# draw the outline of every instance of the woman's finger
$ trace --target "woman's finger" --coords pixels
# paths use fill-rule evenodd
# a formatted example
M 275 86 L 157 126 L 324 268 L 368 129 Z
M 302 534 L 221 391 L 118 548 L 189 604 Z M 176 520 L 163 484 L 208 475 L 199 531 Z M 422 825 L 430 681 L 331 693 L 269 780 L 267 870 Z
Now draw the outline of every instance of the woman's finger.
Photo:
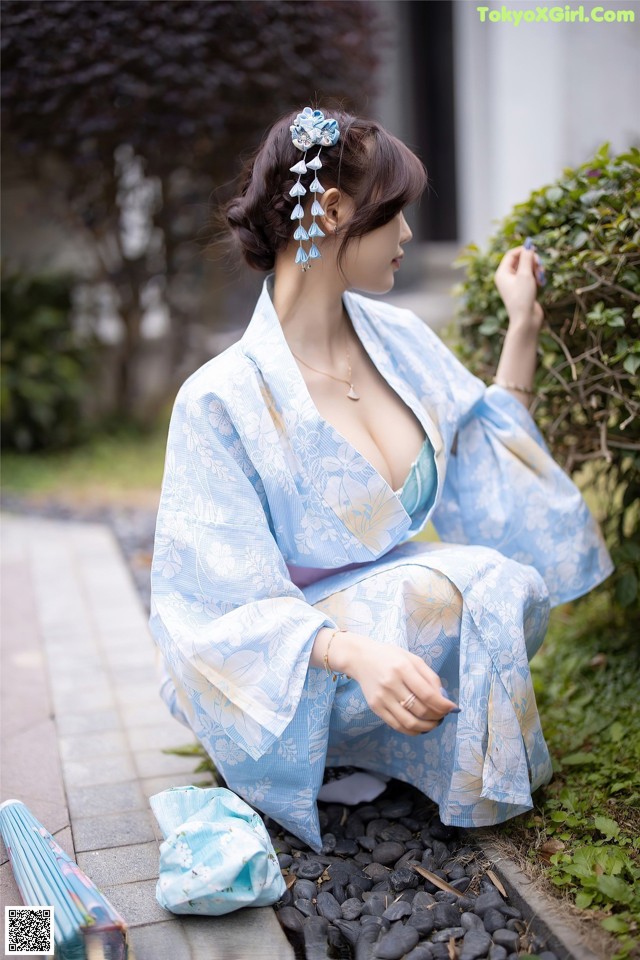
M 422 733 L 426 733 L 435 728 L 439 723 L 439 719 L 431 719 L 425 720 L 421 719 L 398 704 L 387 705 L 387 712 L 390 718 L 385 721 L 399 732 L 412 735 L 417 735 Z

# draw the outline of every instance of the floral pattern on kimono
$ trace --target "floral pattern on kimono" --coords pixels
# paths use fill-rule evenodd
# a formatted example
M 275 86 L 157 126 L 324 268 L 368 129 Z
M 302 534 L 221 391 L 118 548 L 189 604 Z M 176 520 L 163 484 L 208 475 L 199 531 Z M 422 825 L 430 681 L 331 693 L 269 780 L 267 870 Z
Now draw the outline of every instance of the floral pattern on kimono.
M 531 791 L 551 777 L 551 765 L 537 714 L 528 661 L 543 640 L 550 608 L 592 590 L 614 570 L 598 525 L 573 481 L 555 462 L 529 412 L 507 390 L 474 377 L 422 320 L 409 311 L 348 291 L 342 297 L 356 333 L 376 368 L 417 418 L 433 451 L 436 479 L 433 495 L 410 515 L 383 477 L 317 410 L 287 344 L 272 301 L 273 275 L 268 276 L 244 337 L 190 376 L 178 392 L 171 420 L 154 549 L 150 627 L 162 657 L 162 696 L 174 715 L 191 728 L 235 792 L 318 850 L 321 844 L 316 801 L 326 763 L 353 764 L 410 781 L 438 803 L 443 822 L 471 826 L 499 822 L 531 807 Z M 355 680 L 336 682 L 308 662 L 316 634 L 322 626 L 343 627 L 416 652 L 432 666 L 462 710 L 425 737 L 399 735 L 369 709 Z M 431 519 L 442 542 L 430 543 L 410 539 Z

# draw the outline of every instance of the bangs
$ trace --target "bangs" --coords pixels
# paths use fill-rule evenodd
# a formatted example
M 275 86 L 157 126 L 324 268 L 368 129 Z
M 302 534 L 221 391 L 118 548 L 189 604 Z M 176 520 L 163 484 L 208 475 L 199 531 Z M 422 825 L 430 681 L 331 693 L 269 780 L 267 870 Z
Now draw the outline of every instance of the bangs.
M 407 206 L 419 200 L 428 184 L 428 174 L 421 160 L 401 141 L 377 125 L 363 140 L 360 147 L 362 160 L 360 183 L 361 187 L 356 198 L 356 210 L 348 231 L 351 236 L 360 236 L 387 223 Z

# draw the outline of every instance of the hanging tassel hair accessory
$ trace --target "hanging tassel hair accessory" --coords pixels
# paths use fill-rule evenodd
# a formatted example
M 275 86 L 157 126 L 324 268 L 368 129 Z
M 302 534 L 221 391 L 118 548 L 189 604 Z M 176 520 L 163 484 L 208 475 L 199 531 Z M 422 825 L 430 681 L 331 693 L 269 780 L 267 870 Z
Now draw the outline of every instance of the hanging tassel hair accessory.
M 303 272 L 308 270 L 313 260 L 319 258 L 321 254 L 315 242 L 316 238 L 325 237 L 324 233 L 316 222 L 316 217 L 324 215 L 325 211 L 316 196 L 325 192 L 316 172 L 323 166 L 320 156 L 322 148 L 332 146 L 339 141 L 340 131 L 336 120 L 325 118 L 322 111 L 305 107 L 303 111 L 297 115 L 294 124 L 290 126 L 292 142 L 304 154 L 302 159 L 288 169 L 292 172 L 298 174 L 298 179 L 289 192 L 290 196 L 297 199 L 290 218 L 299 221 L 292 237 L 299 241 L 295 262 L 301 264 Z M 308 231 L 302 226 L 304 207 L 300 198 L 306 195 L 307 189 L 301 182 L 301 177 L 310 170 L 314 172 L 314 178 L 308 188 L 313 197 L 313 202 L 311 207 L 312 221 Z M 319 145 L 318 153 L 311 160 L 306 161 L 307 151 L 314 145 Z M 303 245 L 303 241 L 311 241 L 308 252 Z

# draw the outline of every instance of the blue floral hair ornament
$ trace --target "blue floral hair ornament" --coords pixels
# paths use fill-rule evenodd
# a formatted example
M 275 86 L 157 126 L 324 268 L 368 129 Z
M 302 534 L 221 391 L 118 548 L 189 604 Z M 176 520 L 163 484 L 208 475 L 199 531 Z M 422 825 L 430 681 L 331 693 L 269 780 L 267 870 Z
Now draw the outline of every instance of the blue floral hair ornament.
M 303 271 L 308 270 L 313 260 L 319 258 L 321 254 L 315 242 L 315 238 L 325 237 L 324 233 L 316 222 L 316 216 L 324 215 L 324 209 L 316 197 L 325 191 L 317 176 L 317 172 L 323 165 L 320 159 L 321 148 L 335 145 L 339 141 L 340 131 L 336 120 L 325 118 L 322 111 L 306 107 L 297 116 L 290 129 L 293 144 L 304 153 L 303 158 L 290 168 L 291 172 L 298 174 L 298 179 L 289 192 L 290 197 L 300 198 L 308 192 L 301 182 L 301 176 L 311 169 L 314 173 L 314 178 L 308 189 L 314 196 L 311 212 L 313 219 L 308 231 L 301 225 L 305 210 L 299 198 L 291 214 L 291 220 L 298 219 L 299 223 L 292 237 L 300 242 L 294 263 L 301 263 Z M 316 145 L 320 147 L 315 157 L 306 163 L 306 154 L 311 147 Z M 304 250 L 303 243 L 306 239 L 311 241 L 309 251 Z

